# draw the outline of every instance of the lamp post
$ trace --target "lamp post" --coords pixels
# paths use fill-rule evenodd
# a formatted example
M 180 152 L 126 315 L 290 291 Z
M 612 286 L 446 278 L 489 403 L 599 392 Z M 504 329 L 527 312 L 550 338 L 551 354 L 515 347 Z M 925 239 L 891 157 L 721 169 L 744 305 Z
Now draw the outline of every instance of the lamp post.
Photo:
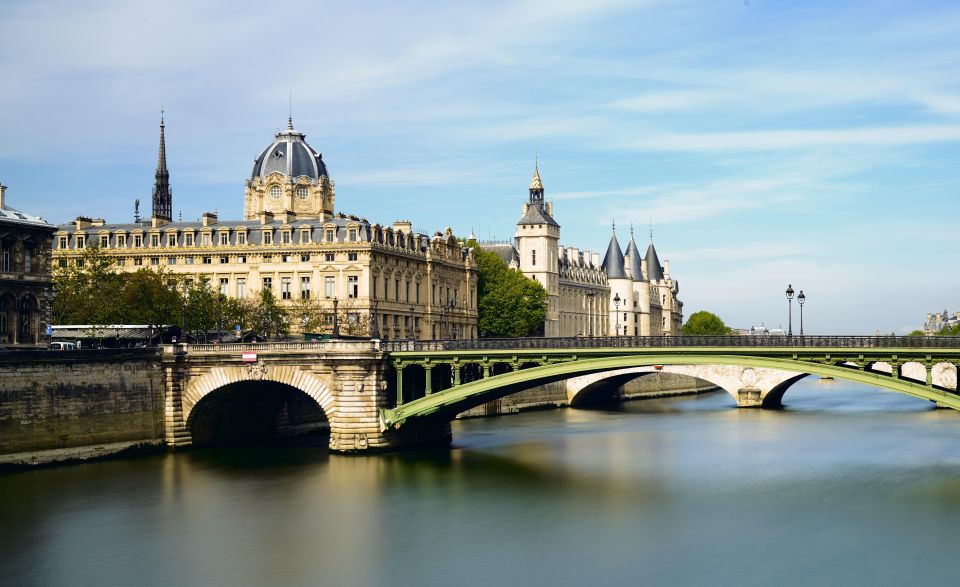
M 805 302 L 806 297 L 802 289 L 799 293 L 797 298 L 800 309 L 800 336 L 804 336 L 803 319 L 803 306 Z
M 371 319 L 370 334 L 371 338 L 380 338 L 377 311 L 377 307 L 378 303 L 376 299 L 372 301 L 371 315 Z
M 788 284 L 788 287 L 785 293 L 788 300 L 788 335 L 792 337 L 792 302 L 794 295 L 794 291 L 792 285 Z
M 619 307 L 621 300 L 619 293 L 616 293 L 613 299 L 613 301 L 615 308 L 616 331 L 616 336 L 620 336 L 619 327 Z
M 338 300 L 335 296 L 333 299 L 333 324 L 332 337 L 336 338 L 340 337 L 338 314 Z
M 414 323 L 415 319 L 414 314 L 415 310 L 415 306 L 410 306 L 410 322 L 408 326 L 407 332 L 408 336 L 411 340 L 414 339 Z

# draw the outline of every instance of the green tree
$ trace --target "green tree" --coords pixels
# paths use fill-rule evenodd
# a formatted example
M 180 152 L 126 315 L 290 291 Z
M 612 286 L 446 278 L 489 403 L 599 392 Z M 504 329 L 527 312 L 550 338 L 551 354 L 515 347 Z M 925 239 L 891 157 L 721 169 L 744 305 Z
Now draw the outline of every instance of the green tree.
M 259 301 L 256 305 L 253 312 L 253 328 L 264 338 L 268 339 L 272 336 L 280 336 L 289 333 L 289 326 L 287 312 L 277 302 L 271 290 L 267 289 L 262 289 Z
M 510 269 L 505 262 L 492 252 L 475 249 L 478 268 L 478 328 L 481 337 L 517 337 L 533 334 L 542 325 L 546 315 L 548 294 L 541 284 L 524 276 L 520 272 Z
M 730 334 L 730 330 L 719 317 L 714 314 L 707 311 L 699 311 L 690 316 L 682 328 L 682 334 L 690 336 L 717 336 Z
M 926 336 L 925 332 L 924 332 L 920 330 L 915 330 L 911 332 L 906 336 L 913 337 L 919 337 Z
M 91 324 L 95 330 L 104 325 L 123 322 L 123 310 L 120 302 L 123 285 L 123 280 L 113 260 L 104 255 L 98 246 L 94 245 L 85 249 L 81 257 L 68 266 L 55 268 L 53 278 L 55 295 L 52 307 L 53 320 L 55 324 Z
M 179 324 L 183 306 L 182 278 L 166 272 L 162 268 L 156 271 L 144 268 L 135 272 L 123 275 L 123 289 L 120 297 L 117 301 L 122 317 L 122 324 L 145 324 L 153 326 Z

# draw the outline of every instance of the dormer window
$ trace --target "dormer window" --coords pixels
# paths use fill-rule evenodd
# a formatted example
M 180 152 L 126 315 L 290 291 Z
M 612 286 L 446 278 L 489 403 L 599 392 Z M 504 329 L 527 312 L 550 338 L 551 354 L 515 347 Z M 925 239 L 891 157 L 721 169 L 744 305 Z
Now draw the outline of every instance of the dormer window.
M 68 241 L 67 237 L 59 237 L 58 241 L 59 245 L 58 248 L 62 249 L 66 249 L 68 245 Z
M 333 242 L 335 239 L 335 231 L 332 229 L 328 229 L 326 230 L 325 231 L 325 237 L 324 237 L 327 242 Z
M 107 248 L 109 245 L 109 236 L 107 235 L 101 235 L 100 238 L 100 247 L 103 248 Z
M 194 234 L 192 233 L 189 233 L 185 234 L 185 246 L 194 246 Z
M 290 244 L 291 242 L 291 233 L 289 230 L 285 230 L 281 232 L 281 240 L 282 244 Z
M 353 228 L 350 228 L 348 232 L 348 237 L 349 241 L 353 242 L 357 240 L 357 229 Z
M 239 232 L 237 235 L 237 244 L 242 245 L 246 245 L 247 243 L 247 234 L 244 232 Z
M 263 232 L 263 244 L 273 244 L 273 237 L 272 239 L 273 234 L 272 231 L 266 230 L 264 231 Z
M 296 195 L 298 199 L 302 200 L 306 200 L 309 198 L 309 194 L 308 190 L 306 186 L 299 186 L 296 191 Z
M 211 244 L 211 234 L 209 233 L 203 233 L 201 236 L 201 245 L 204 246 L 210 246 Z
M 143 236 L 141 235 L 135 235 L 134 238 L 134 246 L 137 247 L 142 247 L 143 245 Z
M 282 190 L 280 186 L 276 185 L 270 187 L 269 193 L 271 197 L 275 200 L 279 200 L 282 195 Z
M 219 244 L 222 245 L 228 245 L 229 243 L 229 234 L 225 232 L 221 232 L 220 234 L 219 232 Z
M 158 234 L 152 234 L 151 237 L 151 247 L 159 247 L 160 243 L 160 235 Z
M 301 243 L 309 243 L 311 240 L 311 231 L 308 229 L 303 229 L 301 232 Z
M 176 247 L 177 245 L 177 235 L 175 234 L 168 234 L 167 245 L 170 247 Z

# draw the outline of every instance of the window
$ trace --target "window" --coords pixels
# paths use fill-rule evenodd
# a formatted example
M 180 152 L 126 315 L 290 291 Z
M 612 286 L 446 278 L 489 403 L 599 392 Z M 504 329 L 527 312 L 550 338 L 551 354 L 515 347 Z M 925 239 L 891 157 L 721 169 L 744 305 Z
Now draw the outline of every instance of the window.
M 536 265 L 536 250 L 532 251 L 532 265 Z
M 272 255 L 268 254 L 264 254 L 262 257 L 263 262 L 271 262 L 272 260 Z
M 153 266 L 158 266 L 160 261 L 159 257 L 153 257 L 151 258 L 150 259 L 150 265 Z
M 332 229 L 328 229 L 326 230 L 325 231 L 325 235 L 324 239 L 328 242 L 333 242 L 335 239 L 335 231 Z
M 143 264 L 143 258 L 141 257 L 135 257 L 134 260 L 134 265 L 137 266 L 142 266 Z
M 292 298 L 291 287 L 291 277 L 282 277 L 281 280 L 281 296 L 283 300 L 289 300 Z
M 282 195 L 282 190 L 280 186 L 275 185 L 270 187 L 269 193 L 272 198 L 276 200 L 280 199 Z
M 143 246 L 143 236 L 141 235 L 134 235 L 134 246 L 139 248 Z
M 237 278 L 237 297 L 241 299 L 246 298 L 246 278 Z
M 176 261 L 177 261 L 176 257 L 168 257 L 167 260 L 167 265 L 176 265 Z
M 303 200 L 308 200 L 309 196 L 308 190 L 306 186 L 299 186 L 296 190 L 296 195 L 298 199 Z
M 311 232 L 309 229 L 305 229 L 301 231 L 301 243 L 309 243 L 311 240 Z
M 416 303 L 419 304 L 420 302 L 421 283 L 417 281 L 415 290 L 416 296 Z
M 219 293 L 224 296 L 228 295 L 229 282 L 229 278 L 219 278 Z
M 194 246 L 194 235 L 193 233 L 189 233 L 185 235 L 185 246 Z
M 222 264 L 228 264 L 229 262 L 229 256 L 220 256 L 219 261 Z
M 281 255 L 281 261 L 285 263 L 291 262 L 291 260 L 292 256 L 288 254 L 285 254 Z
M 3 249 L 2 254 L 2 261 L 0 261 L 0 266 L 4 272 L 10 272 L 10 251 L 7 249 Z
M 66 249 L 68 245 L 68 241 L 67 237 L 59 237 L 58 242 L 58 248 L 62 249 Z
M 117 247 L 126 247 L 127 245 L 127 240 L 126 235 L 117 235 L 116 239 L 116 243 Z
M 77 236 L 76 239 L 76 248 L 85 248 L 85 236 Z
M 239 264 L 244 264 L 248 261 L 246 255 L 238 255 L 235 261 Z
M 384 298 L 386 301 L 389 297 L 389 276 L 384 274 L 383 283 Z
M 210 256 L 203 256 L 202 259 L 202 263 L 205 264 L 212 264 L 212 257 Z
M 300 289 L 301 299 L 310 299 L 310 276 L 301 276 L 300 281 Z
M 311 258 L 310 254 L 301 254 L 300 259 L 301 262 L 309 262 Z
M 335 259 L 335 254 L 333 253 L 325 253 L 325 261 L 328 262 L 333 262 Z
M 358 276 L 348 276 L 348 298 L 355 298 L 359 297 L 359 289 Z
M 101 235 L 99 241 L 100 247 L 103 248 L 107 248 L 109 245 L 109 236 L 105 235 Z
M 195 258 L 193 256 L 189 256 L 185 258 L 185 264 L 189 265 L 193 265 L 194 263 Z
M 273 244 L 273 235 L 272 231 L 268 230 L 264 230 L 263 233 L 263 244 L 270 245 L 268 244 Z
M 291 244 L 291 232 L 287 230 L 281 232 L 281 243 L 284 244 Z
M 124 266 L 125 264 L 125 259 L 121 258 L 117 258 L 116 260 L 116 264 L 119 266 Z
M 358 257 L 358 254 L 356 253 L 348 253 L 348 261 L 357 261 Z
M 335 289 L 335 276 L 326 276 L 324 279 L 324 294 L 326 298 L 334 298 L 336 294 Z
M 349 241 L 354 242 L 357 240 L 357 229 L 353 228 L 348 231 L 348 237 Z
M 25 248 L 24 253 L 24 273 L 31 273 L 32 257 L 32 248 Z
M 76 266 L 79 267 L 83 267 L 85 263 L 83 258 L 76 260 Z
M 158 234 L 151 234 L 150 237 L 150 246 L 153 247 L 159 247 L 160 245 L 160 235 Z
M 177 246 L 177 235 L 175 234 L 168 234 L 167 243 L 168 246 L 173 247 Z
M 398 277 L 395 281 L 394 294 L 394 298 L 396 301 L 400 301 L 400 280 Z
M 201 236 L 201 245 L 204 246 L 210 246 L 211 244 L 211 234 L 209 233 L 203 233 Z
M 66 268 L 67 266 L 67 260 L 65 259 L 58 259 L 58 264 L 60 268 Z M 4 314 L 0 314 L 0 318 L 4 317 L 5 315 Z M 0 329 L 1 332 L 3 330 L 1 329 Z
M 225 245 L 229 245 L 229 234 L 226 232 L 220 232 L 219 235 L 219 243 L 221 246 Z
M 404 282 L 405 296 L 404 301 L 411 301 L 410 288 L 410 282 L 405 280 Z
M 262 288 L 263 290 L 272 291 L 272 277 L 263 277 L 262 280 Z
M 247 243 L 247 234 L 244 232 L 239 232 L 237 235 L 237 244 L 240 245 L 246 245 Z

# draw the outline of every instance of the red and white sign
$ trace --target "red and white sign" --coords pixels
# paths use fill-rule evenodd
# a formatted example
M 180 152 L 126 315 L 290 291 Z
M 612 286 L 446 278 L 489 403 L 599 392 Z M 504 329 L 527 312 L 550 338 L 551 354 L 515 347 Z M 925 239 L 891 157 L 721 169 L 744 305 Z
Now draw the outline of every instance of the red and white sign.
M 257 362 L 257 353 L 252 351 L 244 351 L 242 354 L 242 358 L 243 362 Z

